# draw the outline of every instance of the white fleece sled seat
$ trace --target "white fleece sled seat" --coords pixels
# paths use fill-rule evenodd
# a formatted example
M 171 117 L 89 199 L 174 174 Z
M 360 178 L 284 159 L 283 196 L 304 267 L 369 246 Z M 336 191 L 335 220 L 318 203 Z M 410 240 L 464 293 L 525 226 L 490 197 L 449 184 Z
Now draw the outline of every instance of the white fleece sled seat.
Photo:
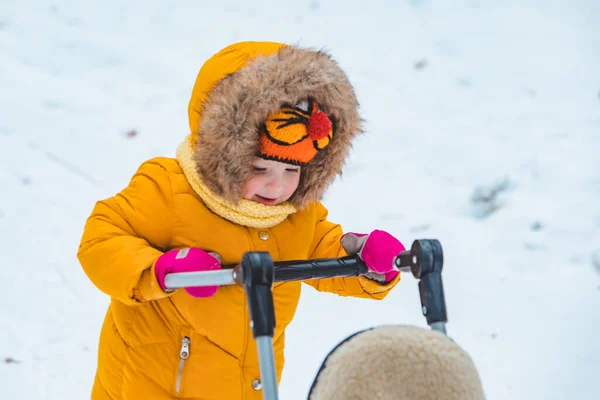
M 439 332 L 412 326 L 381 326 L 356 333 L 342 342 L 328 354 L 315 379 L 309 395 L 309 400 L 397 400 L 481 400 L 485 398 L 479 375 L 470 356 L 454 342 Z

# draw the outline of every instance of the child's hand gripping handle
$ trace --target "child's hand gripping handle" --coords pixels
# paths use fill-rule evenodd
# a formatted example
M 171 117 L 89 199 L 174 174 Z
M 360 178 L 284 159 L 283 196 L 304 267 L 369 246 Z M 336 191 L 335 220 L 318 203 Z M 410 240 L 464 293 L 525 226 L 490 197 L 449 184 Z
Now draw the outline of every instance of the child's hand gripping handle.
M 341 238 L 341 244 L 349 255 L 358 255 L 366 264 L 371 274 L 365 275 L 383 283 L 387 283 L 395 279 L 399 272 L 395 264 L 395 260 L 398 255 L 405 250 L 404 245 L 397 239 L 387 232 L 380 230 L 374 230 L 370 234 L 348 233 Z
M 165 275 L 173 273 L 211 271 L 220 270 L 221 268 L 218 255 L 212 253 L 208 253 L 201 249 L 197 248 L 185 248 L 181 249 L 175 249 L 167 252 L 158 258 L 154 265 L 155 275 L 162 290 L 166 292 L 170 292 L 165 283 Z M 205 286 L 201 287 L 185 287 L 185 290 L 192 296 L 198 298 L 210 297 L 215 294 L 220 286 Z

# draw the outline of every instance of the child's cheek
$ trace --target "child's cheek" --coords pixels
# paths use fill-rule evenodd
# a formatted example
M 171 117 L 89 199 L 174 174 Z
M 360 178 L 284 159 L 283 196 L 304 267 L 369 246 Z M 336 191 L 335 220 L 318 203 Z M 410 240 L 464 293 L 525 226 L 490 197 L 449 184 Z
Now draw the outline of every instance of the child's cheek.
M 243 197 L 247 199 L 251 199 L 259 190 L 262 184 L 261 179 L 260 177 L 254 176 L 253 175 L 246 183 L 244 187 L 244 192 Z
M 291 178 L 286 181 L 285 190 L 285 194 L 286 200 L 290 198 L 296 190 L 299 184 L 299 180 L 300 178 L 299 174 Z

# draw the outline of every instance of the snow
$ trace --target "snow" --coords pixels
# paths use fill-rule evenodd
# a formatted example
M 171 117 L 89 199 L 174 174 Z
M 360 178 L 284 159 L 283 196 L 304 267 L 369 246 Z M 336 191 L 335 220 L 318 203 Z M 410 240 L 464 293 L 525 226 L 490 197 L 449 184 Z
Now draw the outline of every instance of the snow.
M 356 143 L 345 175 L 330 188 L 325 200 L 332 219 L 351 231 L 389 230 L 409 246 L 415 238 L 439 238 L 445 251 L 444 280 L 449 317 L 448 334 L 474 358 L 489 399 L 597 399 L 600 392 L 600 250 L 600 24 L 600 3 L 594 1 L 475 0 L 446 2 L 419 0 L 324 1 L 178 2 L 176 6 L 158 1 L 32 1 L 3 2 L 0 7 L 0 258 L 2 286 L 0 306 L 0 399 L 79 399 L 89 397 L 95 370 L 97 338 L 109 300 L 90 283 L 77 262 L 76 253 L 83 225 L 96 200 L 110 196 L 125 186 L 138 165 L 150 156 L 171 156 L 187 132 L 187 104 L 196 73 L 204 61 L 227 44 L 244 40 L 273 40 L 327 49 L 347 72 L 356 89 L 369 133 Z M 425 326 L 415 280 L 409 276 L 382 302 L 337 297 L 305 287 L 297 315 L 287 333 L 286 367 L 280 389 L 282 399 L 303 399 L 326 352 L 350 333 L 375 325 L 395 323 Z

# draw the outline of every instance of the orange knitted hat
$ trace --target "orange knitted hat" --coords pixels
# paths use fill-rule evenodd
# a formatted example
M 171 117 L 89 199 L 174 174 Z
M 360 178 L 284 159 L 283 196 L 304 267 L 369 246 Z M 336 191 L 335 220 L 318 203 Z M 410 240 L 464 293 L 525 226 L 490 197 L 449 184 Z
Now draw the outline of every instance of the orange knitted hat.
M 310 98 L 294 106 L 284 105 L 276 112 L 269 115 L 261 128 L 259 157 L 297 165 L 306 165 L 323 149 L 328 146 L 333 136 L 333 123 L 329 116 L 321 110 L 315 99 Z

